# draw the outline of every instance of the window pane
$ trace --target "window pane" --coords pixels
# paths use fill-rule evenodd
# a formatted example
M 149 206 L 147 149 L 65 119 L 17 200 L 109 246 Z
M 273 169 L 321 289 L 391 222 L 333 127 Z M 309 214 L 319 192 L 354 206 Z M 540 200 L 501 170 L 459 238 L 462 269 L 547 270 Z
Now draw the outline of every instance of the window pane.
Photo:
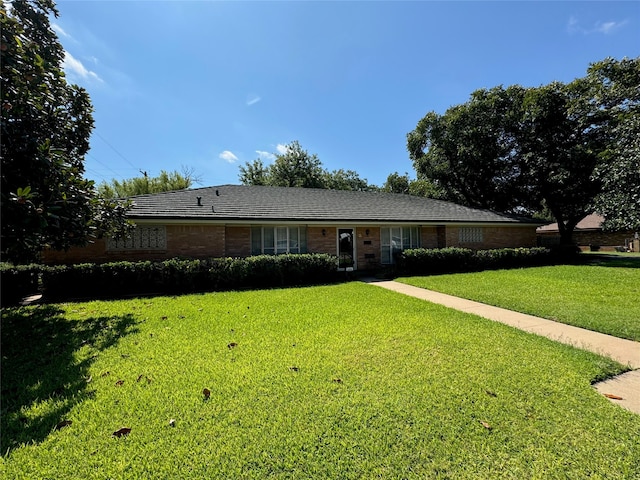
M 392 228 L 391 231 L 391 243 L 394 249 L 397 249 L 401 248 L 401 228 Z
M 288 248 L 288 244 L 287 235 L 288 229 L 285 227 L 276 227 L 276 253 L 286 253 Z
M 299 241 L 298 228 L 296 227 L 293 227 L 289 228 L 289 252 L 292 253 L 299 253 Z
M 420 246 L 420 229 L 417 227 L 413 227 L 415 228 L 411 228 L 411 248 L 419 248 Z
M 386 245 L 386 246 L 390 245 L 391 241 L 390 240 L 390 228 L 381 228 L 381 245 Z
M 306 229 L 305 227 L 301 227 L 298 229 L 299 233 L 299 237 L 300 251 L 299 253 L 307 253 L 307 240 Z
M 275 253 L 274 244 L 275 239 L 274 238 L 274 231 L 273 227 L 263 227 L 263 252 L 266 254 L 271 254 Z
M 258 255 L 262 253 L 262 227 L 252 227 L 251 232 L 251 255 Z
M 386 246 L 388 247 L 383 247 L 381 253 L 381 263 L 384 264 L 390 264 L 391 260 L 390 247 Z
M 408 227 L 404 227 L 402 230 L 402 250 L 411 248 L 411 229 Z

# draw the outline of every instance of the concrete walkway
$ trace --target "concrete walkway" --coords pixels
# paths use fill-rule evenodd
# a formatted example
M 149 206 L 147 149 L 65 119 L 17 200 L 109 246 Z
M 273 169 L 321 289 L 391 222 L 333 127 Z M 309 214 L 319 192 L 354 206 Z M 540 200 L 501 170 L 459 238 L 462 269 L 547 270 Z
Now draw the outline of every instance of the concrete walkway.
M 596 389 L 615 403 L 640 415 L 640 343 L 608 335 L 497 307 L 393 281 L 380 281 L 372 279 L 367 282 L 399 293 L 408 295 L 506 324 L 525 331 L 539 335 L 611 358 L 634 370 L 595 385 Z

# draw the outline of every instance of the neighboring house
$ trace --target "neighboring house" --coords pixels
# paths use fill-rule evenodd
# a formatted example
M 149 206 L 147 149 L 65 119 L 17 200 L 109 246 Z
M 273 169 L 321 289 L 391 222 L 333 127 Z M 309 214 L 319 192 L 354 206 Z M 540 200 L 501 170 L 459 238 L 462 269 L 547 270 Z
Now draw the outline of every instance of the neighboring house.
M 223 185 L 215 187 L 176 191 L 132 197 L 134 205 L 127 216 L 138 225 L 131 239 L 99 239 L 85 248 L 73 248 L 67 252 L 45 251 L 42 256 L 45 263 L 102 262 L 124 260 L 166 259 L 176 257 L 206 258 L 211 257 L 243 257 L 260 254 L 299 253 L 327 253 L 339 256 L 340 268 L 369 269 L 394 263 L 394 252 L 409 248 L 436 248 L 456 246 L 476 249 L 536 246 L 536 229 L 540 222 L 462 206 L 448 202 L 401 194 L 279 187 Z
M 601 215 L 595 214 L 591 214 L 586 217 L 577 224 L 573 233 L 573 242 L 583 250 L 590 249 L 608 251 L 632 249 L 633 245 L 634 233 L 630 231 L 604 232 L 602 226 L 604 219 Z M 550 246 L 560 243 L 560 237 L 557 223 L 547 225 L 537 228 L 538 243 L 543 246 Z

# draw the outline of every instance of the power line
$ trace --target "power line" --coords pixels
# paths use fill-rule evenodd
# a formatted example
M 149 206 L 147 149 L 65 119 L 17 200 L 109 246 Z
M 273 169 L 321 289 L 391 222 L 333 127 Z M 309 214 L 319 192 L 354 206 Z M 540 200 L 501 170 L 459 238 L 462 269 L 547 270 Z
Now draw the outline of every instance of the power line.
M 121 153 L 103 137 L 103 136 L 96 132 L 95 135 L 97 136 L 107 145 L 117 154 L 124 160 L 132 167 L 137 170 L 141 170 L 140 168 L 136 166 L 131 162 Z
M 96 157 L 89 153 L 87 153 L 87 157 L 88 155 L 93 160 L 111 172 L 117 177 L 121 177 L 122 175 L 117 173 L 117 172 L 96 158 Z

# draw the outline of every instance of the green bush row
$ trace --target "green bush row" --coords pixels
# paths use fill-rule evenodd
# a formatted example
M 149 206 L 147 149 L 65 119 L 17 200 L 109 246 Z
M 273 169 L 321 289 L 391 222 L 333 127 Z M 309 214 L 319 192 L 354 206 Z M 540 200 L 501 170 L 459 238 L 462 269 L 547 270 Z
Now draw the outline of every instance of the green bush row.
M 2 287 L 2 304 L 6 305 L 38 290 L 38 279 L 46 300 L 59 301 L 80 298 L 110 298 L 132 295 L 159 294 L 172 294 L 254 288 L 267 288 L 298 285 L 304 285 L 333 282 L 337 279 L 337 257 L 324 254 L 264 255 L 245 258 L 187 259 L 172 259 L 164 261 L 118 262 L 99 264 L 84 264 L 53 266 L 34 265 L 26 266 L 15 266 L 3 265 L 0 271 Z M 5 287 L 9 284 L 8 288 L 5 296 Z
M 37 293 L 39 288 L 39 280 L 42 266 L 35 264 L 14 266 L 6 263 L 0 263 L 0 300 L 3 305 L 16 303 L 22 298 L 30 294 Z
M 545 265 L 557 262 L 557 257 L 552 250 L 543 247 L 527 248 L 511 248 L 484 250 L 475 251 L 470 249 L 453 247 L 438 249 L 410 249 L 399 253 L 396 257 L 396 262 L 398 273 L 404 275 L 421 275 L 465 272 L 486 270 L 528 267 Z

